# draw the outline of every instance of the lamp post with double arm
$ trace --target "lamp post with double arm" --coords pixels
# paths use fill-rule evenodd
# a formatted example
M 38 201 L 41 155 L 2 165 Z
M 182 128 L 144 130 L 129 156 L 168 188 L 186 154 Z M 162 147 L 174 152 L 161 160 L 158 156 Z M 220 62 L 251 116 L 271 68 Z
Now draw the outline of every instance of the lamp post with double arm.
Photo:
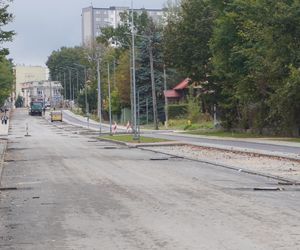
M 88 116 L 89 110 L 88 104 L 87 93 L 87 70 L 86 66 L 80 64 L 74 63 L 74 65 L 79 67 L 83 69 L 84 71 L 84 84 L 83 84 L 85 92 L 85 110 L 86 116 Z

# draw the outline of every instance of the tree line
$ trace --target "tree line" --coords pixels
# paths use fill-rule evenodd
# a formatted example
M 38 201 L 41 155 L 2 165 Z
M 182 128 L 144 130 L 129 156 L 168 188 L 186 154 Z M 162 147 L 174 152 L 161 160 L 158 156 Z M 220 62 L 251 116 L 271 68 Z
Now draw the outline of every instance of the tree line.
M 243 129 L 261 133 L 284 134 L 298 134 L 300 126 L 300 27 L 300 2 L 296 0 L 228 0 L 224 1 L 212 0 L 183 0 L 181 1 L 169 1 L 166 5 L 166 12 L 162 23 L 155 23 L 145 12 L 139 15 L 134 12 L 136 60 L 136 81 L 141 103 L 141 118 L 145 120 L 146 107 L 152 120 L 163 120 L 164 110 L 164 69 L 166 69 L 168 88 L 172 87 L 182 79 L 189 77 L 193 83 L 199 86 L 197 94 L 193 99 L 198 102 L 199 112 L 213 115 L 213 106 L 217 106 L 217 114 L 224 129 Z M 67 47 L 55 52 L 50 56 L 47 64 L 53 77 L 61 64 L 80 63 L 88 68 L 89 84 L 80 86 L 79 103 L 84 110 L 84 88 L 88 88 L 88 95 L 91 110 L 96 109 L 97 92 L 95 54 L 100 56 L 104 106 L 107 111 L 108 74 L 107 69 L 109 63 L 112 84 L 113 110 L 118 115 L 122 108 L 132 107 L 132 94 L 130 81 L 132 77 L 131 64 L 131 12 L 125 12 L 121 14 L 122 23 L 116 28 L 108 27 L 101 30 L 101 36 L 97 38 L 96 47 L 101 45 L 101 56 L 96 50 L 87 52 L 84 48 L 70 48 L 70 56 L 63 56 L 67 51 Z M 63 57 L 54 62 L 58 55 Z
M 14 19 L 12 14 L 8 12 L 8 1 L 1 0 L 0 3 L 0 108 L 4 104 L 5 100 L 10 96 L 13 90 L 14 86 L 14 82 L 13 65 L 12 60 L 8 58 L 9 50 L 3 46 L 4 43 L 12 41 L 13 35 L 14 37 L 14 32 L 5 30 L 5 26 Z
M 300 19 L 300 2 L 296 0 L 280 0 L 276 1 L 262 0 L 229 0 L 225 1 L 209 0 L 182 0 L 180 4 L 173 4 L 167 20 L 167 24 L 164 30 L 165 48 L 165 55 L 170 65 L 183 72 L 194 81 L 201 82 L 205 88 L 213 91 L 213 95 L 202 95 L 202 101 L 206 100 L 210 105 L 217 104 L 223 127 L 229 129 L 235 128 L 248 129 L 261 133 L 286 134 L 298 134 L 300 127 L 300 29 L 299 23 Z

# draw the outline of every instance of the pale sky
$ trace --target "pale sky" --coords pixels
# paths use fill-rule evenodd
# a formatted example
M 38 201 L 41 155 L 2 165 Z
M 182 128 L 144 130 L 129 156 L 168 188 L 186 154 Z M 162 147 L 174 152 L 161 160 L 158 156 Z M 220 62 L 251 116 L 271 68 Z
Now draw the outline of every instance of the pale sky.
M 13 59 L 15 64 L 21 64 L 39 66 L 44 66 L 47 59 L 53 50 L 56 50 L 63 46 L 71 46 L 80 45 L 81 41 L 81 12 L 82 8 L 91 6 L 91 2 L 94 7 L 101 7 L 106 8 L 112 6 L 131 6 L 131 0 L 93 0 L 95 1 L 87 0 L 15 0 L 10 5 L 10 10 L 15 16 L 14 22 L 5 27 L 5 29 L 13 29 L 17 34 L 12 43 L 7 43 L 2 46 L 10 48 L 10 53 L 9 57 Z M 134 8 L 162 8 L 166 0 L 134 0 Z

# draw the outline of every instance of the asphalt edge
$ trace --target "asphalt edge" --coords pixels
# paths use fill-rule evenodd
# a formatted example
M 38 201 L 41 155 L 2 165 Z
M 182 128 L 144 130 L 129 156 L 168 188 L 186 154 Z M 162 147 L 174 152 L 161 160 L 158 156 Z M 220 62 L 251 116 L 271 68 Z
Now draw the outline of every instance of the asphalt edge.
M 247 169 L 239 168 L 228 165 L 215 162 L 212 161 L 202 160 L 193 159 L 188 157 L 181 157 L 177 155 L 162 152 L 157 150 L 151 149 L 149 148 L 156 146 L 196 146 L 194 145 L 179 142 L 160 144 L 162 143 L 155 143 L 155 145 L 146 144 L 128 143 L 106 138 L 101 138 L 97 137 L 97 139 L 104 141 L 107 141 L 132 148 L 139 148 L 139 149 L 151 152 L 158 153 L 178 158 L 179 157 L 191 161 L 204 163 L 224 168 L 247 174 L 260 176 L 276 180 L 285 182 L 287 184 L 296 185 L 300 185 L 300 182 L 297 181 L 292 179 L 287 178 L 260 172 Z M 267 155 L 256 153 L 240 151 L 233 151 L 235 152 L 240 153 L 253 154 L 265 156 L 270 157 L 277 157 L 275 156 Z M 195 147 L 201 147 L 208 148 L 210 147 L 199 146 Z M 294 160 L 296 159 L 286 158 L 289 160 Z M 218 149 L 216 150 L 221 150 L 226 151 L 225 149 Z M 280 156 L 276 158 L 285 158 Z M 226 150 L 231 152 L 232 152 L 232 150 Z M 211 148 L 216 149 L 216 148 L 211 147 Z

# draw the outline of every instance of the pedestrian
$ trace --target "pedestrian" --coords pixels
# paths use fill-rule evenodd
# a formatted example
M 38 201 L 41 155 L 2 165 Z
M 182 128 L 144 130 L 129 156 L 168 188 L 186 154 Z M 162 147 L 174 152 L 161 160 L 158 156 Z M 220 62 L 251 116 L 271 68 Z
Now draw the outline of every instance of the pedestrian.
M 8 119 L 8 118 L 6 114 L 4 114 L 1 118 L 2 125 L 3 124 L 5 124 L 6 126 Z

